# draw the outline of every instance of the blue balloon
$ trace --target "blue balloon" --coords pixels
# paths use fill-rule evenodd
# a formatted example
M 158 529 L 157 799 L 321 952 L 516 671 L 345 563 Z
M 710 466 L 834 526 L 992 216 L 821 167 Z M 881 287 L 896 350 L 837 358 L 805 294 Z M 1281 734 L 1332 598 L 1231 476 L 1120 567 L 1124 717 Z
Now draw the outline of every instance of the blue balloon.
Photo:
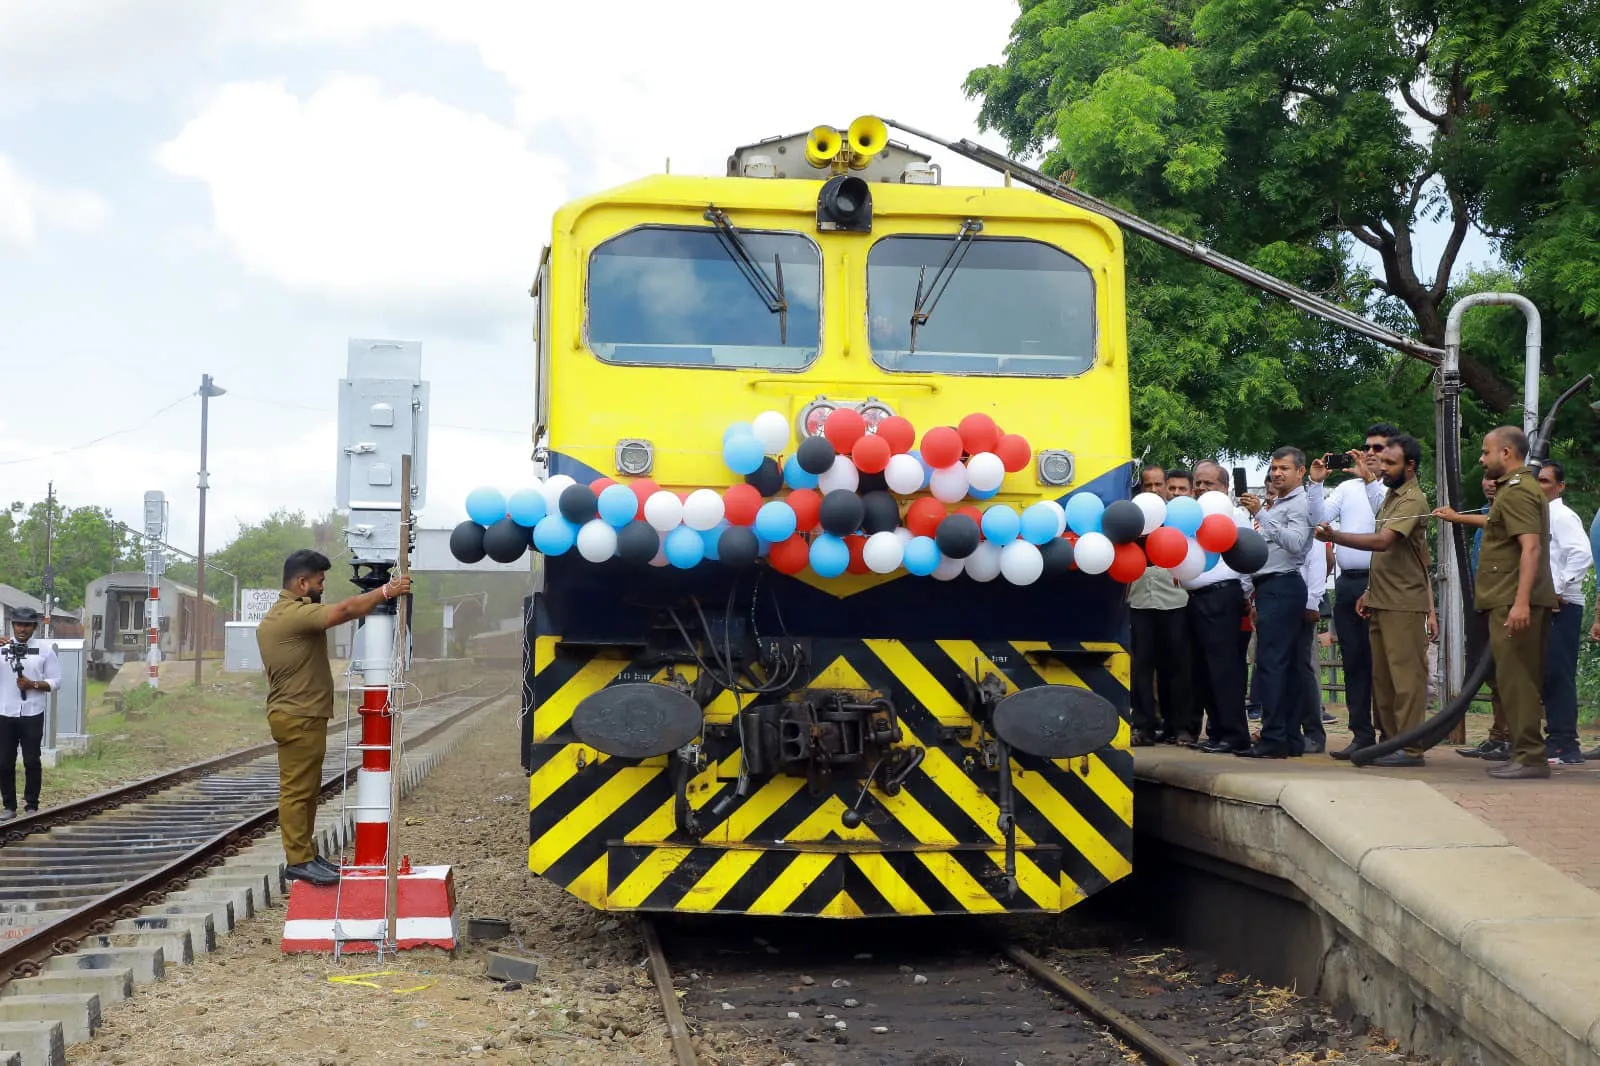
M 700 532 L 704 547 L 704 558 L 713 561 L 719 561 L 719 541 L 722 533 L 732 525 L 724 520 L 712 529 Z
M 786 485 L 791 489 L 817 489 L 819 482 L 819 475 L 810 474 L 800 467 L 796 456 L 790 456 L 785 462 L 783 470 L 783 478 Z
M 783 501 L 770 501 L 760 506 L 753 526 L 759 538 L 772 543 L 784 541 L 795 533 L 797 526 L 797 519 L 792 507 Z
M 924 472 L 924 486 L 925 488 L 933 471 L 933 469 L 930 464 L 924 459 L 920 449 L 912 449 L 907 453 L 916 459 L 923 468 Z
M 634 519 L 638 512 L 639 501 L 637 496 L 628 486 L 621 484 L 613 484 L 604 489 L 598 497 L 598 513 L 600 518 L 615 528 L 621 528 Z
M 466 498 L 465 507 L 468 515 L 475 523 L 487 527 L 507 516 L 507 503 L 505 495 L 498 489 L 486 485 L 472 490 Z
M 547 502 L 541 490 L 532 488 L 526 488 L 515 491 L 506 501 L 506 511 L 516 524 L 526 528 L 533 528 L 547 513 Z
M 1221 559 L 1221 554 L 1207 551 L 1205 554 L 1205 565 L 1204 570 L 1208 571 L 1215 567 Z
M 1007 505 L 994 505 L 983 511 L 981 526 L 984 537 L 991 542 L 1002 545 L 1017 539 L 1020 532 L 1021 520 L 1017 512 Z
M 907 542 L 904 549 L 903 566 L 910 573 L 916 576 L 927 576 L 932 574 L 942 561 L 942 556 L 934 540 L 925 536 L 918 536 Z
M 667 534 L 664 546 L 664 552 L 668 563 L 675 568 L 689 569 L 700 563 L 705 555 L 705 544 L 699 532 L 680 525 Z
M 725 443 L 732 438 L 736 436 L 754 436 L 753 424 L 749 422 L 736 422 L 729 425 L 724 432 L 723 441 Z
M 1165 525 L 1174 528 L 1188 537 L 1192 537 L 1198 529 L 1205 516 L 1199 502 L 1191 497 L 1175 497 L 1167 502 Z
M 723 458 L 728 468 L 738 475 L 744 476 L 757 472 L 766 457 L 763 445 L 753 434 L 745 433 L 729 437 L 723 444 Z
M 819 535 L 810 545 L 810 566 L 820 576 L 826 578 L 836 577 L 844 573 L 849 563 L 849 548 L 843 539 L 834 535 L 825 533 Z
M 534 546 L 540 552 L 548 556 L 559 556 L 570 550 L 576 542 L 577 527 L 559 514 L 549 514 L 535 525 L 533 535 Z
M 1033 545 L 1045 545 L 1058 535 L 1057 518 L 1055 510 L 1047 504 L 1039 503 L 1026 508 L 1020 516 L 1020 537 Z
M 998 486 L 990 490 L 979 490 L 968 486 L 968 494 L 971 498 L 981 501 L 990 499 L 997 495 L 1000 490 Z
M 1081 536 L 1091 532 L 1100 532 L 1105 505 L 1099 497 L 1089 492 L 1080 492 L 1068 498 L 1065 509 L 1068 526 L 1073 532 Z

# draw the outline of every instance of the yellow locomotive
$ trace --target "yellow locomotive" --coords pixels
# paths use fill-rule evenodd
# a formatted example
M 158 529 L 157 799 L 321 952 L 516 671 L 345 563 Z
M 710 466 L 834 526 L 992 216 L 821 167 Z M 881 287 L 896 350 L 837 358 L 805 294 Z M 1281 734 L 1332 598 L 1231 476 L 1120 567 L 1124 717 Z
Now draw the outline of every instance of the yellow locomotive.
M 779 540 L 741 532 L 721 542 L 768 557 L 680 566 L 661 553 L 595 562 L 562 543 L 538 557 L 526 621 L 523 757 L 530 779 L 530 869 L 600 909 L 839 916 L 1059 912 L 1130 872 L 1132 803 L 1123 586 L 1078 570 L 1020 584 L 942 559 L 935 573 L 863 566 L 866 516 L 848 531 L 849 565 L 818 560 L 833 533 L 810 532 L 797 485 L 816 474 L 795 466 L 801 447 L 766 455 L 747 478 L 730 472 L 729 443 L 759 416 L 787 443 L 830 438 L 831 427 L 857 425 L 857 440 L 888 426 L 996 426 L 1028 443 L 997 487 L 974 493 L 1015 512 L 1083 494 L 1108 502 L 1128 497 L 1130 436 L 1121 234 L 1107 219 L 1021 188 L 945 186 L 931 158 L 889 139 L 884 123 L 864 117 L 843 132 L 827 127 L 736 149 L 724 177 L 657 175 L 562 207 L 534 284 L 538 365 L 536 455 L 546 482 L 638 490 L 637 526 L 706 489 L 722 494 L 728 523 L 744 482 L 757 486 L 761 507 L 793 497 L 799 528 Z M 910 507 L 955 514 L 966 500 L 933 503 L 924 483 L 895 497 L 895 539 L 910 553 Z M 864 497 L 886 491 L 865 458 L 847 488 Z M 698 531 L 715 556 L 719 527 Z M 663 544 L 689 543 L 675 528 Z

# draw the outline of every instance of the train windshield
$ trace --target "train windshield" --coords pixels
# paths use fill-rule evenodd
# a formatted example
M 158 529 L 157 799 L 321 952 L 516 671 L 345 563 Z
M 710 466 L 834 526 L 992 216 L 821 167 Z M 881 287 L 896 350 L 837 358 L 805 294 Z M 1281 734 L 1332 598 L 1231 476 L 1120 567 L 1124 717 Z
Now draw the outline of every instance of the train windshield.
M 802 234 L 740 231 L 732 247 L 716 229 L 644 226 L 624 233 L 597 247 L 589 259 L 587 341 L 596 355 L 607 361 L 661 365 L 780 369 L 800 369 L 814 360 L 820 346 L 821 263 L 817 246 Z M 781 310 L 769 295 L 781 292 Z M 752 264 L 765 277 L 751 276 Z M 749 254 L 742 263 L 738 248 Z
M 1094 362 L 1096 337 L 1094 281 L 1087 266 L 1058 248 L 1031 240 L 965 236 L 971 246 L 962 248 L 960 235 L 894 236 L 879 240 L 869 252 L 867 273 L 869 328 L 874 362 L 891 371 L 1010 376 L 1068 376 L 1086 371 Z

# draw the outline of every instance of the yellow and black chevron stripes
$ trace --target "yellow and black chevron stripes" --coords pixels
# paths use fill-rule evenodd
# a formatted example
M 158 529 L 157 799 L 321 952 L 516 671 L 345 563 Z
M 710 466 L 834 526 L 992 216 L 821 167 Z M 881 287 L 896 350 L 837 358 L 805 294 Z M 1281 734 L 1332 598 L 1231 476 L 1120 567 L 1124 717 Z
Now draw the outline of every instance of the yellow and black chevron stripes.
M 860 808 L 865 820 L 852 830 L 839 820 L 860 791 L 859 779 L 838 779 L 814 790 L 805 779 L 782 774 L 753 781 L 749 796 L 735 795 L 740 760 L 732 695 L 724 694 L 707 709 L 706 766 L 690 783 L 689 797 L 703 832 L 694 840 L 676 834 L 667 759 L 615 760 L 577 742 L 570 728 L 571 711 L 583 697 L 605 685 L 661 678 L 666 667 L 589 649 L 564 648 L 556 638 L 540 637 L 535 646 L 535 708 L 530 730 L 530 868 L 599 907 L 831 915 L 951 913 L 1064 909 L 1131 870 L 1131 767 L 1125 726 L 1113 746 L 1081 759 L 1051 761 L 1013 753 L 1017 843 L 1015 892 L 1003 881 L 1004 839 L 998 827 L 998 772 L 981 765 L 976 727 L 965 711 L 964 678 L 1001 677 L 1009 691 L 1046 683 L 1086 686 L 1126 710 L 1127 658 L 1115 644 L 1057 649 L 1024 642 L 834 640 L 814 642 L 807 684 L 877 692 L 888 695 L 898 712 L 905 743 L 925 748 L 927 756 L 894 797 L 874 788 Z M 693 667 L 675 669 L 692 680 Z

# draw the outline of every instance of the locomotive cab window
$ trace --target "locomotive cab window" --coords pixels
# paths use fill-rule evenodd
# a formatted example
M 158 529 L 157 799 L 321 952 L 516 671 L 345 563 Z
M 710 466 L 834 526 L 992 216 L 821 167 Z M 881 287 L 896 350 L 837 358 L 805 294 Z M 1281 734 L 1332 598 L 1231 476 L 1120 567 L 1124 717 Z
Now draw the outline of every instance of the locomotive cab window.
M 594 354 L 609 362 L 663 365 L 800 370 L 814 360 L 820 345 L 821 261 L 817 246 L 803 234 L 785 233 L 649 226 L 628 231 L 595 248 L 589 261 L 587 339 Z
M 1032 240 L 975 236 L 964 230 L 950 235 L 891 236 L 877 242 L 869 253 L 867 270 L 869 333 L 874 362 L 892 371 L 1009 376 L 1070 376 L 1088 370 L 1095 360 L 1094 280 L 1087 266 L 1061 249 Z

